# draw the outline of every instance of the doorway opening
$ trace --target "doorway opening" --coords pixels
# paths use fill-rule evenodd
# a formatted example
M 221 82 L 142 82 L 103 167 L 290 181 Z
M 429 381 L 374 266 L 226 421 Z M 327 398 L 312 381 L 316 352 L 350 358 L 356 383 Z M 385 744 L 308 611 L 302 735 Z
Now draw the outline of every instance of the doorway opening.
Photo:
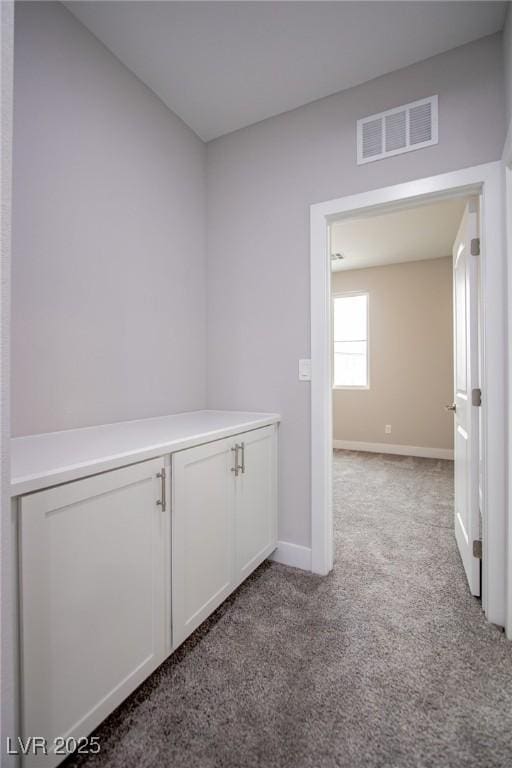
M 334 530 L 340 558 L 345 555 L 346 528 L 359 546 L 371 540 L 376 558 L 395 567 L 399 561 L 393 550 L 400 550 L 426 569 L 454 542 L 444 540 L 454 532 L 472 595 L 481 595 L 479 545 L 481 533 L 479 481 L 480 454 L 478 404 L 470 395 L 480 391 L 478 286 L 479 276 L 479 198 L 458 196 L 404 208 L 330 221 L 331 299 Z M 436 547 L 425 547 L 425 527 L 437 538 Z M 439 571 L 446 564 L 438 560 Z
M 505 268 L 502 220 L 502 183 L 500 162 L 494 162 L 311 205 L 311 350 L 312 370 L 311 393 L 311 542 L 312 571 L 326 575 L 333 567 L 332 459 L 332 379 L 333 353 L 331 333 L 331 251 L 328 238 L 330 224 L 335 221 L 394 211 L 448 199 L 477 197 L 479 205 L 480 245 L 480 346 L 482 403 L 479 412 L 479 446 L 481 453 L 479 500 L 482 519 L 482 606 L 488 620 L 502 626 L 506 625 L 506 470 L 506 435 L 504 414 L 506 410 L 506 337 Z

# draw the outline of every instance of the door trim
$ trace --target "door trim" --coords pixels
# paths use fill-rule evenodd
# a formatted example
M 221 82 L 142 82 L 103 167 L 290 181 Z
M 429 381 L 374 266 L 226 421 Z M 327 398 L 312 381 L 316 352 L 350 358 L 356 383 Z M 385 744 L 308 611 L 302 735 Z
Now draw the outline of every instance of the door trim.
M 482 405 L 483 497 L 483 567 L 482 602 L 488 621 L 505 626 L 506 450 L 506 430 L 503 416 L 506 412 L 506 336 L 505 269 L 502 212 L 502 164 L 498 161 L 314 204 L 310 207 L 311 329 L 312 380 L 311 385 L 311 519 L 312 571 L 326 575 L 333 567 L 332 487 L 332 400 L 331 393 L 330 264 L 328 244 L 328 224 L 336 219 L 357 215 L 373 214 L 384 209 L 402 208 L 435 199 L 474 194 L 480 195 L 481 211 L 482 384 L 484 396 Z
M 502 160 L 504 191 L 504 210 L 505 244 L 508 284 L 507 294 L 508 318 L 508 345 L 512 340 L 512 309 L 511 305 L 512 297 L 512 120 L 509 125 L 502 156 Z M 508 384 L 507 401 L 509 405 L 508 412 L 508 473 L 509 483 L 507 513 L 508 530 L 507 535 L 507 586 L 506 627 L 507 637 L 512 638 L 512 495 L 511 491 L 512 475 L 512 408 L 510 404 L 512 400 L 512 355 L 509 355 L 508 364 Z

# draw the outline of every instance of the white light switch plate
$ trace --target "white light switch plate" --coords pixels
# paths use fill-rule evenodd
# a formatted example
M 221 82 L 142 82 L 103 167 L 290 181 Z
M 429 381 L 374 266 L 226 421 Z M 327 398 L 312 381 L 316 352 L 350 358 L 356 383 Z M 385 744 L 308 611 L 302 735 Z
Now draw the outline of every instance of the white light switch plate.
M 298 372 L 299 380 L 304 381 L 311 381 L 311 359 L 299 359 Z

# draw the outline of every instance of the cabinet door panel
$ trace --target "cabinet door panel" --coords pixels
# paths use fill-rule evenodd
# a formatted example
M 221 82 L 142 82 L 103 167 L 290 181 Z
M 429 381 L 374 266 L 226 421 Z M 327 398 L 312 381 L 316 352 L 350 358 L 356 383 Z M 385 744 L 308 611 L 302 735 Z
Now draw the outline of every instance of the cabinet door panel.
M 272 426 L 249 432 L 239 436 L 244 445 L 244 471 L 236 480 L 235 524 L 236 536 L 236 582 L 242 582 L 277 546 L 277 430 Z
M 230 469 L 233 465 L 232 441 L 221 440 L 182 451 L 173 455 L 173 554 L 172 560 L 173 630 L 173 646 L 177 647 L 225 598 L 233 589 L 233 474 Z
M 55 737 L 86 735 L 156 668 L 165 656 L 165 621 L 164 578 L 166 515 L 157 504 L 161 487 L 157 474 L 163 466 L 163 459 L 156 459 L 23 497 L 21 501 L 21 538 L 22 724 L 24 736 L 44 735 L 51 744 Z M 47 758 L 26 756 L 25 765 L 55 765 L 64 758 L 51 754 Z

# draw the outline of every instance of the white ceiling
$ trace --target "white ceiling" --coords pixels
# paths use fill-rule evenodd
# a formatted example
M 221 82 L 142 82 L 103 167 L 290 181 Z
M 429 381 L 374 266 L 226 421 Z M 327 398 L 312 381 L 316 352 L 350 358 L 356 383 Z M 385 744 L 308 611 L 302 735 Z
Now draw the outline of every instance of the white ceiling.
M 234 130 L 366 81 L 502 29 L 506 10 L 505 2 L 324 2 L 320 0 L 307 2 L 129 2 L 108 0 L 85 2 L 65 2 L 68 9 L 202 138 L 207 141 Z
M 393 212 L 336 222 L 331 225 L 331 253 L 343 253 L 344 259 L 331 262 L 333 271 L 358 269 L 395 263 L 445 257 L 452 254 L 452 248 L 464 209 L 465 201 L 461 198 L 437 202 Z

